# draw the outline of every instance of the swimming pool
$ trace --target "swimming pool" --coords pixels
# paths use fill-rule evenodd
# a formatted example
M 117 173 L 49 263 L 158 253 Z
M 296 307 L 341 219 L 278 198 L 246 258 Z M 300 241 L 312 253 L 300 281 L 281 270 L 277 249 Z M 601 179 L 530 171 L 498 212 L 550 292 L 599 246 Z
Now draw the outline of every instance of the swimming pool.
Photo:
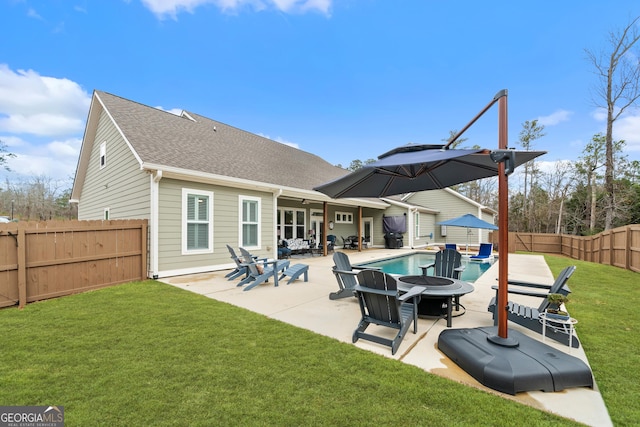
M 418 252 L 414 253 L 365 263 L 358 264 L 358 266 L 378 267 L 384 272 L 389 274 L 405 276 L 406 275 L 421 275 L 422 271 L 419 266 L 434 262 L 435 258 L 435 254 L 431 253 L 423 253 Z M 473 262 L 463 258 L 462 264 L 466 268 L 462 273 L 460 279 L 469 282 L 474 282 L 485 272 L 490 268 L 493 262 Z M 430 272 L 434 270 L 430 269 Z

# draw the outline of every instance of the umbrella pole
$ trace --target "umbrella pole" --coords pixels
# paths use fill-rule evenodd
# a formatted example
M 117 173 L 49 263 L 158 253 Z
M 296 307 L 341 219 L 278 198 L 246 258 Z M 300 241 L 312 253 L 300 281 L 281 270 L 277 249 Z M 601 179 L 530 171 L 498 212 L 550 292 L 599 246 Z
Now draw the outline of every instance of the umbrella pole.
M 466 255 L 470 255 L 468 254 L 469 238 L 469 228 L 465 228 L 466 236 Z
M 499 208 L 498 206 L 499 219 L 498 223 L 499 229 L 498 237 L 499 251 L 499 275 L 498 280 L 499 286 L 496 307 L 498 319 L 498 336 L 488 337 L 491 342 L 505 346 L 518 346 L 517 340 L 508 338 L 507 326 L 508 284 L 508 199 L 508 177 L 505 171 L 505 163 L 501 161 L 498 165 L 498 198 Z M 507 121 L 507 98 L 505 93 L 499 100 L 499 132 L 498 141 L 499 149 L 507 149 L 508 124 Z

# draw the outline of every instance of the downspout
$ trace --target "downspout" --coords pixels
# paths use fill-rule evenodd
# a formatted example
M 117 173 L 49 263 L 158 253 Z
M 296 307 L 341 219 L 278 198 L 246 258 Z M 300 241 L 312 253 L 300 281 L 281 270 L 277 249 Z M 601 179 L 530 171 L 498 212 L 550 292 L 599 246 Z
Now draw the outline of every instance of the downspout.
M 411 249 L 415 249 L 414 245 L 416 240 L 419 236 L 415 236 L 415 215 L 418 210 L 419 209 L 415 207 L 411 207 L 410 209 L 409 207 L 409 233 L 410 247 Z
M 482 234 L 485 230 L 481 229 L 478 229 L 478 244 L 479 246 L 482 242 Z M 482 208 L 480 205 L 478 208 L 478 215 L 476 216 L 482 220 L 483 220 L 482 213 Z M 488 236 L 489 230 L 486 230 L 487 236 Z
M 151 196 L 150 205 L 150 221 L 149 232 L 150 236 L 149 265 L 150 263 L 148 276 L 154 279 L 158 279 L 159 259 L 158 260 L 159 244 L 158 240 L 159 232 L 159 183 L 162 178 L 162 170 L 155 170 L 150 176 L 150 192 Z
M 275 192 L 273 194 L 273 226 L 272 228 L 273 230 L 272 242 L 274 243 L 272 251 L 274 259 L 278 260 L 278 244 L 277 227 L 278 205 L 278 198 L 283 192 L 282 187 Z

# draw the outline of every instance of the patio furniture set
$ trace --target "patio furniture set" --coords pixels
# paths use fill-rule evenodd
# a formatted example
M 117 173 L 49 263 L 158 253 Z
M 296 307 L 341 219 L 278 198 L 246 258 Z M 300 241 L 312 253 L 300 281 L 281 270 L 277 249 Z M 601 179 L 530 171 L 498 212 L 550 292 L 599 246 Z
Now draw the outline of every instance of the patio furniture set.
M 436 254 L 435 262 L 420 267 L 422 271 L 421 275 L 394 277 L 375 268 L 357 266 L 351 265 L 348 256 L 342 252 L 335 252 L 333 272 L 339 286 L 338 291 L 330 293 L 329 298 L 333 300 L 349 297 L 357 297 L 363 317 L 353 335 L 353 342 L 363 339 L 390 346 L 394 355 L 413 321 L 415 334 L 417 317 L 440 317 L 446 320 L 448 329 L 452 326 L 452 319 L 464 313 L 464 307 L 459 301 L 461 296 L 474 291 L 474 286 L 460 279 L 460 275 L 463 270 L 460 253 L 453 249 L 444 249 Z M 550 338 L 575 348 L 579 346 L 579 341 L 574 335 L 575 319 L 556 321 L 546 318 L 546 310 L 549 304 L 546 298 L 549 293 L 560 293 L 567 295 L 570 291 L 566 284 L 575 269 L 575 265 L 565 268 L 552 285 L 510 281 L 509 292 L 523 295 L 539 297 L 544 300 L 538 308 L 528 307 L 509 301 L 509 319 L 517 323 L 543 335 L 543 339 Z M 375 324 L 390 327 L 398 330 L 396 337 L 392 340 L 364 332 L 369 324 Z M 490 302 L 488 310 L 496 315 L 496 296 Z M 546 292 L 534 292 L 526 288 L 534 288 Z M 432 269 L 434 275 L 427 275 Z
M 272 277 L 276 288 L 279 284 L 279 281 L 289 276 L 288 285 L 302 276 L 306 283 L 308 280 L 308 274 L 309 266 L 305 264 L 297 264 L 291 265 L 290 260 L 274 260 L 270 261 L 266 258 L 259 258 L 253 255 L 244 248 L 239 248 L 241 256 L 237 255 L 232 247 L 227 245 L 230 255 L 236 264 L 236 268 L 225 276 L 229 280 L 233 280 L 242 277 L 237 286 L 244 286 L 243 290 L 248 291 L 263 283 L 268 282 Z
M 333 259 L 335 264 L 332 270 L 339 286 L 338 290 L 329 294 L 331 301 L 354 296 L 358 300 L 362 317 L 353 335 L 353 342 L 363 339 L 390 346 L 394 355 L 412 323 L 416 334 L 418 316 L 444 318 L 449 329 L 452 325 L 453 318 L 464 314 L 464 307 L 460 302 L 460 297 L 474 291 L 474 286 L 460 279 L 463 269 L 461 253 L 449 247 L 436 253 L 434 262 L 420 267 L 423 274 L 403 276 L 396 278 L 375 268 L 352 265 L 347 254 L 343 252 L 334 252 Z M 549 303 L 546 298 L 549 293 L 569 294 L 570 290 L 566 284 L 575 270 L 575 265 L 564 269 L 552 285 L 525 282 L 509 281 L 511 293 L 542 298 L 543 302 L 537 308 L 529 307 L 510 301 L 508 305 L 509 320 L 542 334 L 544 339 L 550 338 L 575 348 L 580 345 L 574 334 L 575 319 L 561 320 L 548 318 L 546 313 Z M 236 264 L 236 268 L 225 276 L 230 280 L 241 278 L 237 285 L 248 291 L 273 278 L 274 286 L 278 286 L 280 280 L 289 277 L 287 285 L 300 278 L 307 282 L 309 266 L 305 264 L 293 264 L 288 260 L 270 260 L 254 256 L 244 248 L 240 248 L 241 256 L 237 256 L 233 248 L 227 245 L 231 257 Z M 397 329 L 397 334 L 393 339 L 377 336 L 365 331 L 371 323 Z M 496 295 L 489 304 L 488 310 L 496 316 L 497 285 Z

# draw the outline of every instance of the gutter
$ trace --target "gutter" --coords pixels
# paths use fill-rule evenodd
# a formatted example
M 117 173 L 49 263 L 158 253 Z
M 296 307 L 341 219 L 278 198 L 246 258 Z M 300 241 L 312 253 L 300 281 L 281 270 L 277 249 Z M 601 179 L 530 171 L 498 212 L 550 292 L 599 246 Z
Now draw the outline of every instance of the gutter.
M 330 203 L 348 206 L 360 206 L 379 209 L 384 209 L 389 205 L 378 199 L 363 199 L 347 198 L 338 200 L 332 199 L 322 193 L 315 191 L 283 186 L 256 181 L 196 171 L 150 163 L 141 163 L 141 169 L 154 173 L 161 170 L 164 178 L 173 178 L 183 180 L 208 184 L 221 185 L 236 188 L 262 191 L 271 193 L 280 192 L 279 194 L 289 197 L 304 199 L 309 199 L 321 202 L 325 201 Z

